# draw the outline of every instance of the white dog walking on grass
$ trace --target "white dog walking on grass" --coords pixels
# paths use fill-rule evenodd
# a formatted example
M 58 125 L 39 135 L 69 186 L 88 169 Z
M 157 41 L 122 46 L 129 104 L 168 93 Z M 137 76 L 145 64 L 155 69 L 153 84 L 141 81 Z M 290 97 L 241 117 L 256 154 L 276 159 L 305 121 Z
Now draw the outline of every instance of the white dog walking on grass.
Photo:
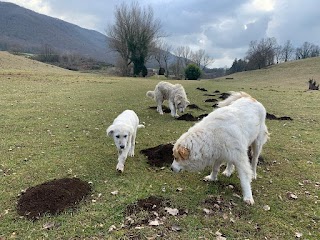
M 114 137 L 113 138 L 118 151 L 118 163 L 116 169 L 120 172 L 124 172 L 124 166 L 126 159 L 128 155 L 132 157 L 134 156 L 135 142 L 138 127 L 139 128 L 143 128 L 145 126 L 139 123 L 139 118 L 133 110 L 124 110 L 115 120 L 114 118 L 113 124 L 108 127 L 106 131 L 108 136 Z
M 211 174 L 204 178 L 205 181 L 216 181 L 218 173 L 221 163 L 227 162 L 227 167 L 223 174 L 227 176 L 231 175 L 235 166 L 240 179 L 243 195 L 243 200 L 250 205 L 254 204 L 251 187 L 251 180 L 256 178 L 256 168 L 259 156 L 263 146 L 268 139 L 269 134 L 265 123 L 266 111 L 263 105 L 249 95 L 243 92 L 231 92 L 231 96 L 218 104 L 219 108 L 197 123 L 179 138 L 174 145 L 173 150 L 174 160 L 171 167 L 173 171 L 178 172 L 183 169 L 193 171 L 203 170 L 206 166 L 213 165 Z M 252 156 L 251 166 L 249 160 L 247 151 L 249 146 L 251 146 Z
M 171 115 L 174 117 L 178 117 L 177 111 L 183 112 L 190 102 L 187 98 L 185 91 L 182 85 L 180 84 L 172 84 L 167 82 L 161 81 L 156 86 L 154 91 L 148 91 L 145 95 L 151 98 L 154 98 L 157 104 L 157 110 L 162 116 L 163 112 L 162 107 L 162 103 L 167 99 L 169 103 L 169 107 L 171 111 Z

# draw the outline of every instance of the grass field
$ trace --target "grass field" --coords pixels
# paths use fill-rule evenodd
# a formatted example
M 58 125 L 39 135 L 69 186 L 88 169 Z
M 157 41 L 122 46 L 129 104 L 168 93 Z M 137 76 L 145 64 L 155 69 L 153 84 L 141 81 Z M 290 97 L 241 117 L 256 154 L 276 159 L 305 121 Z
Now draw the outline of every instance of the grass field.
M 138 153 L 143 149 L 174 141 L 195 123 L 175 120 L 168 114 L 161 116 L 154 110 L 148 108 L 156 104 L 145 96 L 146 90 L 153 90 L 159 79 L 121 78 L 68 71 L 15 56 L 0 51 L 0 120 L 1 127 L 0 146 L 0 239 L 224 239 L 320 239 L 320 209 L 319 205 L 320 179 L 320 91 L 307 91 L 309 77 L 320 82 L 320 58 L 310 59 L 286 63 L 266 69 L 231 75 L 232 79 L 224 79 L 193 81 L 169 81 L 183 84 L 190 101 L 205 110 L 190 110 L 186 112 L 198 115 L 212 111 L 212 104 L 203 102 L 207 99 L 197 87 L 206 88 L 210 94 L 215 90 L 226 91 L 245 91 L 263 103 L 269 113 L 279 116 L 290 116 L 294 121 L 266 120 L 271 135 L 270 141 L 264 146 L 262 154 L 264 160 L 257 168 L 258 179 L 251 184 L 256 205 L 248 206 L 238 197 L 241 193 L 240 183 L 235 173 L 230 179 L 220 175 L 217 183 L 201 182 L 211 169 L 198 173 L 187 173 L 173 174 L 169 168 L 160 169 L 148 166 L 145 155 Z M 68 211 L 55 216 L 45 216 L 33 222 L 19 216 L 16 211 L 16 201 L 21 190 L 53 179 L 74 176 L 92 183 L 92 195 L 74 211 Z M 124 174 L 116 173 L 116 149 L 111 138 L 106 137 L 105 131 L 117 115 L 125 109 L 134 109 L 147 128 L 138 131 L 135 157 L 127 159 Z M 142 225 L 138 227 L 122 226 L 127 220 L 124 215 L 127 206 L 150 196 L 160 196 L 169 200 L 172 207 L 187 209 L 187 214 L 174 216 L 167 214 L 159 226 Z M 204 212 L 210 199 L 221 199 L 208 213 Z M 49 230 L 45 227 L 49 222 L 53 225 Z M 118 195 L 110 194 L 117 189 Z M 298 198 L 292 200 L 290 193 Z M 113 224 L 116 229 L 108 231 Z

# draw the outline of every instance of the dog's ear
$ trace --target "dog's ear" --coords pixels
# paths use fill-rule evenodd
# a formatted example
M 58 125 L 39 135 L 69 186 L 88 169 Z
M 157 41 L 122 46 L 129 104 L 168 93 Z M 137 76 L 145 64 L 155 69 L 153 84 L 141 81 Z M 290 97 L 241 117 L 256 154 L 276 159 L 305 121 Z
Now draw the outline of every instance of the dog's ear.
M 190 150 L 184 147 L 180 146 L 178 148 L 174 150 L 173 154 L 176 159 L 179 160 L 187 160 L 190 154 Z
M 111 125 L 107 128 L 106 132 L 108 136 L 113 136 L 114 130 L 114 125 Z

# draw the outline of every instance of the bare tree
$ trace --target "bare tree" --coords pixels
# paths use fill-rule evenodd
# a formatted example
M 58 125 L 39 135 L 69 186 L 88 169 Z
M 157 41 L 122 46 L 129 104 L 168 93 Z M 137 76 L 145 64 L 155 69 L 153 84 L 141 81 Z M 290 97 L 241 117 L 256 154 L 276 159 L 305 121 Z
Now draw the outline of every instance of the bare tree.
M 172 47 L 169 45 L 165 43 L 164 43 L 162 47 L 163 47 L 162 50 L 163 50 L 162 53 L 162 57 L 165 64 L 165 72 L 166 72 L 165 74 L 168 79 L 169 73 L 169 69 L 168 67 L 169 61 L 171 57 L 172 56 L 170 52 Z
M 304 42 L 302 46 L 297 48 L 296 51 L 296 59 L 305 59 L 310 57 L 312 46 L 312 44 L 308 42 Z
M 173 72 L 176 76 L 180 78 L 181 75 L 183 75 L 184 63 L 183 57 L 184 47 L 179 47 L 175 49 L 174 53 L 176 58 L 174 63 L 173 63 L 171 67 L 172 67 Z
M 277 45 L 277 47 L 276 45 L 274 49 L 275 59 L 277 64 L 279 63 L 282 57 L 283 51 L 282 47 L 281 45 Z
M 290 61 L 294 52 L 294 48 L 290 41 L 291 40 L 287 40 L 283 47 L 282 48 L 282 60 L 285 62 Z
M 210 64 L 211 64 L 215 61 L 209 55 L 205 53 L 205 50 L 201 49 L 197 50 L 199 51 L 193 52 L 191 54 L 191 59 L 197 66 L 203 70 Z
M 259 69 L 273 64 L 274 63 L 275 53 L 275 47 L 277 46 L 276 39 L 274 38 L 269 38 L 265 39 L 261 39 L 259 43 L 256 41 L 251 41 L 249 47 L 249 49 L 247 53 L 248 65 L 249 69 Z
M 128 66 L 133 62 L 134 71 L 134 75 L 139 75 L 145 68 L 145 63 L 150 54 L 151 49 L 155 43 L 156 39 L 159 38 L 160 34 L 161 25 L 159 20 L 155 20 L 152 8 L 150 6 L 147 8 L 141 8 L 137 2 L 134 2 L 129 6 L 124 3 L 116 7 L 115 14 L 115 24 L 107 29 L 107 36 L 111 38 L 110 43 L 110 47 L 115 51 L 119 53 L 124 62 Z
M 190 61 L 192 53 L 192 52 L 189 46 L 182 46 L 181 49 L 183 59 L 184 63 L 184 67 L 185 67 L 192 61 Z

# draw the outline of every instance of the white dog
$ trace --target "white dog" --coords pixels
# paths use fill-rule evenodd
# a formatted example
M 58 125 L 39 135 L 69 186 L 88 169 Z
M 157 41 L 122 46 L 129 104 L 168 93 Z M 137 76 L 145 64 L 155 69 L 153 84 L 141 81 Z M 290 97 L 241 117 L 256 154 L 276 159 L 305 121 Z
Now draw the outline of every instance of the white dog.
M 113 122 L 113 124 L 108 127 L 106 131 L 108 136 L 112 136 L 114 140 L 116 146 L 118 150 L 118 163 L 116 169 L 120 172 L 124 172 L 124 166 L 126 159 L 128 155 L 132 157 L 134 156 L 135 142 L 138 127 L 139 129 L 145 126 L 139 123 L 139 118 L 133 110 L 124 110 Z
M 256 178 L 256 165 L 263 146 L 268 139 L 269 134 L 265 123 L 266 111 L 263 105 L 249 95 L 243 92 L 231 92 L 231 96 L 219 103 L 219 108 L 197 123 L 181 136 L 174 145 L 173 150 L 174 160 L 171 167 L 173 171 L 177 172 L 184 169 L 192 171 L 203 170 L 206 166 L 213 165 L 212 173 L 204 178 L 205 181 L 216 181 L 219 169 L 222 162 L 227 162 L 227 167 L 223 174 L 227 176 L 231 175 L 235 166 L 238 172 L 242 189 L 244 201 L 250 205 L 254 204 L 251 188 L 251 182 L 252 178 Z M 251 167 L 249 160 L 247 151 L 249 146 L 251 146 L 252 152 L 252 158 Z
M 168 100 L 169 104 L 169 107 L 171 111 L 171 115 L 174 117 L 178 117 L 177 110 L 181 111 L 179 112 L 184 112 L 185 109 L 190 102 L 188 100 L 184 89 L 182 85 L 180 84 L 172 84 L 167 82 L 161 81 L 156 86 L 154 91 L 149 91 L 145 94 L 149 97 L 154 98 L 157 104 L 157 110 L 162 116 L 163 112 L 162 107 L 162 102 L 163 104 L 164 100 Z

